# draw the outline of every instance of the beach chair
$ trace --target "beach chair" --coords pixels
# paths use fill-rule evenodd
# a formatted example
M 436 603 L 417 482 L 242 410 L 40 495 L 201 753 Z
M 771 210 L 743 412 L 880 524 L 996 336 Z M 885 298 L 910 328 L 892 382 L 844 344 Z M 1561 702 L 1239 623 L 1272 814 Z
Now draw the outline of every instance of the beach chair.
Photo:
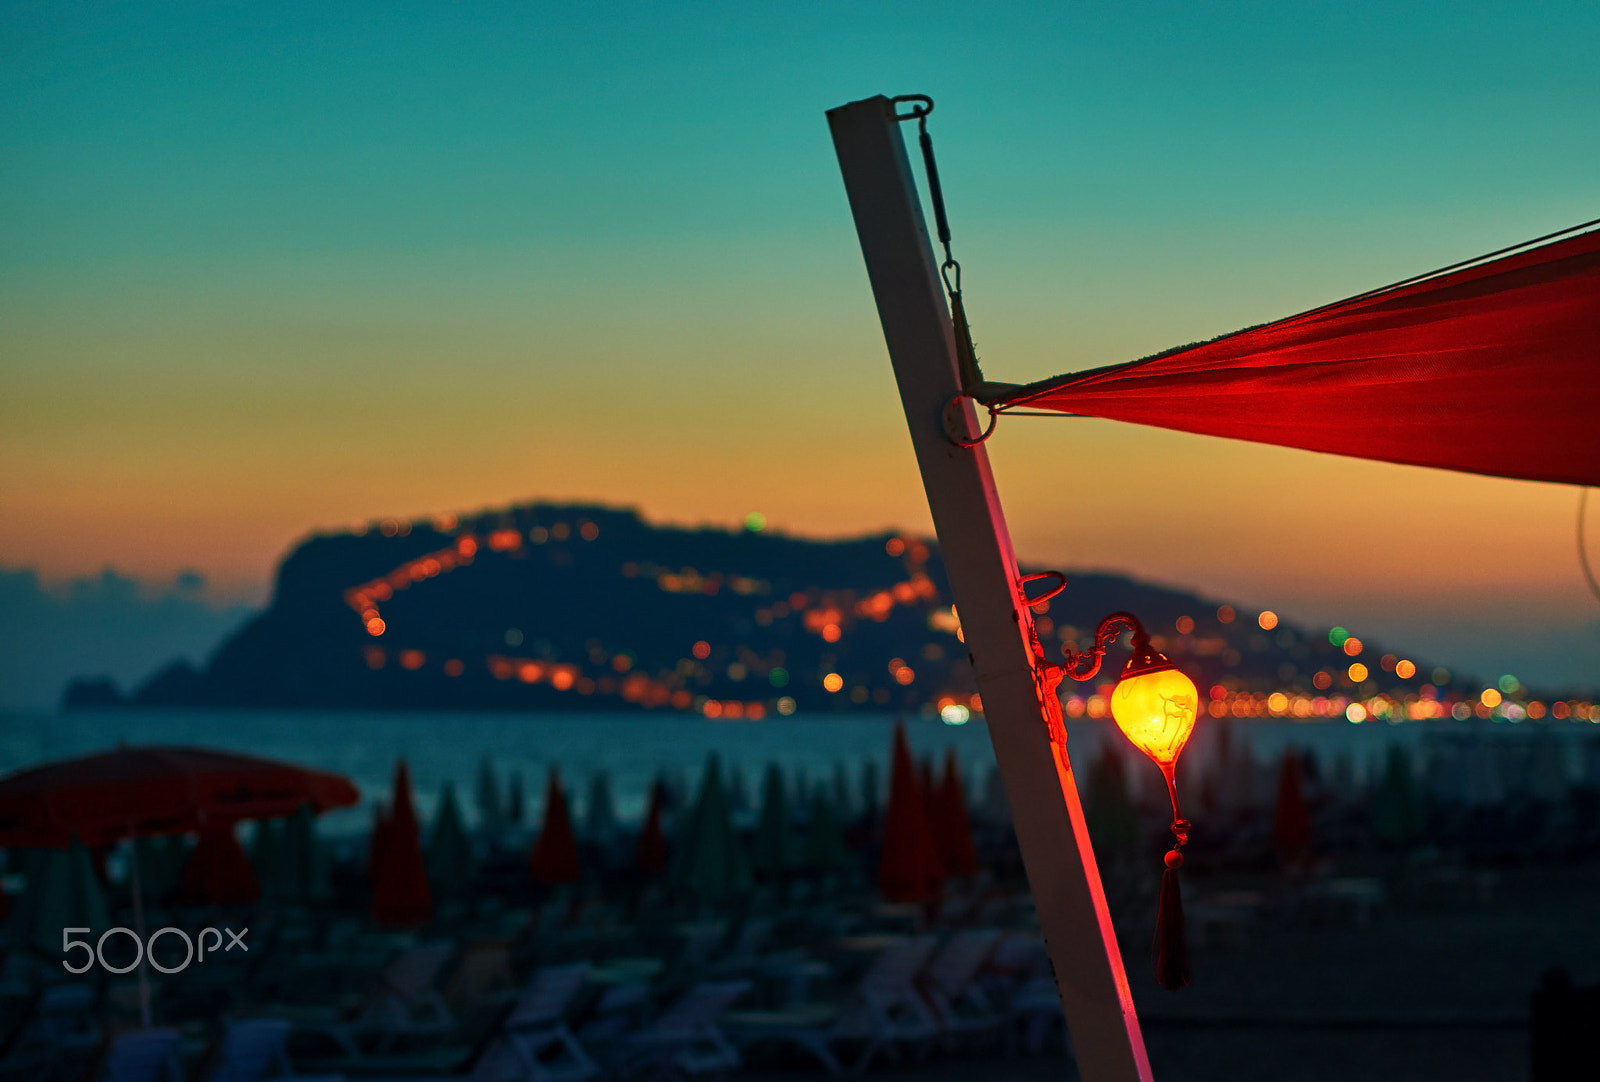
M 810 1052 L 833 1075 L 845 1070 L 834 1050 L 836 1042 L 859 1041 L 862 1047 L 851 1065 L 854 1072 L 864 1071 L 880 1051 L 897 1060 L 900 1045 L 927 1044 L 943 1032 L 940 1018 L 916 987 L 916 978 L 936 948 L 936 936 L 927 935 L 905 939 L 882 950 L 851 994 L 836 1003 L 805 1003 L 778 1010 L 729 1012 L 725 1019 L 731 1038 L 742 1048 L 764 1040 L 792 1043 Z
M 96 1082 L 184 1082 L 178 1056 L 179 1035 L 177 1030 L 168 1028 L 128 1030 L 115 1036 L 108 1044 L 90 1076 Z
M 47 986 L 36 995 L 25 1020 L 11 1033 L 0 1059 L 0 1077 L 19 1078 L 31 1073 L 43 1078 L 53 1074 L 63 1059 L 78 1055 L 86 1055 L 101 1043 L 102 1032 L 94 1013 L 95 991 L 91 985 L 73 983 Z
M 267 1080 L 292 1079 L 296 1082 L 344 1082 L 344 1076 L 336 1074 L 300 1075 L 295 1072 L 286 1052 L 286 1045 L 291 1026 L 287 1021 L 271 1019 L 225 1022 L 224 1034 L 202 1065 L 198 1077 L 199 1082 L 263 1082 Z
M 591 970 L 589 962 L 547 967 L 537 970 L 502 1024 L 502 1032 L 484 1055 L 484 1062 L 473 1073 L 473 1078 L 482 1082 L 580 1082 L 600 1074 L 600 1068 L 568 1028 L 565 1017 Z
M 748 991 L 752 984 L 748 980 L 700 982 L 688 990 L 649 1027 L 625 1037 L 612 1066 L 622 1077 L 633 1077 L 643 1074 L 665 1074 L 675 1070 L 689 1074 L 734 1071 L 742 1066 L 742 1056 L 717 1025 L 718 1016 Z
M 942 1026 L 948 1035 L 1000 1030 L 1006 1024 L 1006 1015 L 996 1007 L 978 980 L 981 971 L 998 946 L 1002 935 L 998 929 L 974 929 L 956 934 L 939 951 L 928 965 L 923 986 L 929 1000 L 938 1014 Z
M 369 1051 L 379 1054 L 389 1053 L 399 1041 L 441 1037 L 456 1030 L 458 1023 L 435 985 L 456 950 L 453 941 L 439 940 L 406 949 L 386 967 L 376 984 L 368 993 L 353 1021 L 337 1022 L 310 1019 L 300 1014 L 297 1020 L 306 1031 L 322 1034 L 336 1042 L 351 1059 L 360 1059 Z

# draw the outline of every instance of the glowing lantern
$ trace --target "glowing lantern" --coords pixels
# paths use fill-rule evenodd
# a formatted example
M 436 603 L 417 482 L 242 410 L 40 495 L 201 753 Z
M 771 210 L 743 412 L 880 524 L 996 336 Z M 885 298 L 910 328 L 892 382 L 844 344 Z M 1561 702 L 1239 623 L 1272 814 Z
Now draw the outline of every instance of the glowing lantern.
M 1132 631 L 1132 653 L 1110 698 L 1111 713 L 1122 733 L 1160 768 L 1167 785 L 1173 813 L 1171 828 L 1176 842 L 1166 855 L 1154 949 L 1157 982 L 1173 990 L 1190 983 L 1177 871 L 1183 862 L 1182 847 L 1187 843 L 1190 824 L 1180 813 L 1176 785 L 1176 762 L 1196 724 L 1200 697 L 1194 682 L 1154 648 L 1138 619 L 1121 611 L 1103 619 L 1095 632 L 1093 648 L 1085 652 L 1066 651 L 1063 673 L 1083 682 L 1097 675 L 1106 649 L 1125 631 Z

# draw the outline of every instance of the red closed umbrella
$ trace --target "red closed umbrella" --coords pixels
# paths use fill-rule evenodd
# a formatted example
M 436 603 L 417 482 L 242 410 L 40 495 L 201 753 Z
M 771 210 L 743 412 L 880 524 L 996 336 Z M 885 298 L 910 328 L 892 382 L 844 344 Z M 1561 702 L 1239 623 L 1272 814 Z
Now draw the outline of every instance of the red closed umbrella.
M 934 838 L 944 869 L 951 876 L 957 878 L 969 878 L 977 874 L 978 864 L 960 771 L 955 750 L 951 748 L 947 752 L 942 779 L 934 804 L 937 814 L 933 822 Z
M 940 885 L 944 873 L 929 825 L 924 801 L 902 725 L 897 724 L 894 734 L 890 788 L 879 867 L 878 884 L 880 894 L 889 902 L 919 902 L 928 899 Z
M 660 877 L 667 869 L 667 846 L 662 824 L 662 806 L 664 802 L 664 787 L 659 780 L 652 785 L 650 802 L 635 851 L 635 867 L 641 875 L 651 878 Z
M 545 813 L 543 823 L 530 855 L 530 871 L 537 882 L 548 885 L 578 882 L 582 877 L 576 841 L 565 796 L 557 770 L 551 767 L 547 784 Z
M 1293 748 L 1286 750 L 1283 758 L 1274 813 L 1273 832 L 1274 846 L 1284 864 L 1295 864 L 1306 856 L 1311 840 L 1310 814 L 1303 791 L 1299 758 Z
M 243 905 L 258 901 L 261 896 L 261 887 L 249 858 L 237 839 L 234 823 L 215 821 L 201 832 L 197 844 L 190 854 L 177 891 L 177 900 L 186 905 Z
M 23 847 L 66 848 L 74 833 L 93 850 L 127 837 L 203 832 L 210 823 L 289 816 L 306 803 L 316 812 L 357 803 L 357 789 L 344 777 L 268 759 L 191 747 L 123 747 L 111 751 L 25 769 L 0 779 L 0 848 Z
M 420 829 L 413 805 L 407 764 L 403 758 L 397 765 L 393 786 L 392 806 L 382 825 L 376 830 L 373 862 L 370 870 L 373 892 L 370 914 L 376 923 L 402 929 L 418 928 L 432 920 L 433 910 L 421 845 Z

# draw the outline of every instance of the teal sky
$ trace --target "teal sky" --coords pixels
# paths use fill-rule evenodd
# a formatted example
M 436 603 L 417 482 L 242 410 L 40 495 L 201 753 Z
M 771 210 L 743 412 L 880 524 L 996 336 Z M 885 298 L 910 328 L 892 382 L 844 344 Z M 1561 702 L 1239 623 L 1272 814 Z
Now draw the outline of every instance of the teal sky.
M 1262 321 L 1600 215 L 1600 4 L 810 4 L 803 7 L 148 3 L 9 4 L 0 9 L 0 564 L 59 579 L 111 565 L 148 578 L 195 566 L 232 596 L 257 596 L 284 550 L 311 527 L 549 497 L 633 503 L 658 520 L 735 522 L 755 509 L 783 528 L 825 534 L 928 523 L 822 112 L 876 92 L 934 95 L 933 129 L 980 349 L 990 377 L 1020 381 L 1124 359 Z M 1008 426 L 994 458 L 1024 557 L 1130 571 L 1317 620 L 1489 658 L 1509 639 L 1556 679 L 1600 674 L 1600 634 L 1575 564 L 1571 488 L 1461 477 L 1089 422 Z

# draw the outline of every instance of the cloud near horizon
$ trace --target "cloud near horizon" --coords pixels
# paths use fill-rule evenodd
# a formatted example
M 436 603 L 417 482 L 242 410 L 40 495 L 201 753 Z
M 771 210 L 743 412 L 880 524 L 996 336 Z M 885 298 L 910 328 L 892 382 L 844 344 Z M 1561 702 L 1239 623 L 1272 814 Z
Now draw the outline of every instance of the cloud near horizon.
M 77 578 L 55 586 L 42 582 L 34 569 L 0 567 L 0 710 L 54 710 L 68 681 L 77 676 L 107 676 L 127 692 L 177 656 L 202 663 L 223 637 L 251 614 L 252 607 L 238 604 L 215 605 L 205 599 L 205 577 L 191 570 L 159 583 L 138 580 L 106 567 L 98 576 Z

